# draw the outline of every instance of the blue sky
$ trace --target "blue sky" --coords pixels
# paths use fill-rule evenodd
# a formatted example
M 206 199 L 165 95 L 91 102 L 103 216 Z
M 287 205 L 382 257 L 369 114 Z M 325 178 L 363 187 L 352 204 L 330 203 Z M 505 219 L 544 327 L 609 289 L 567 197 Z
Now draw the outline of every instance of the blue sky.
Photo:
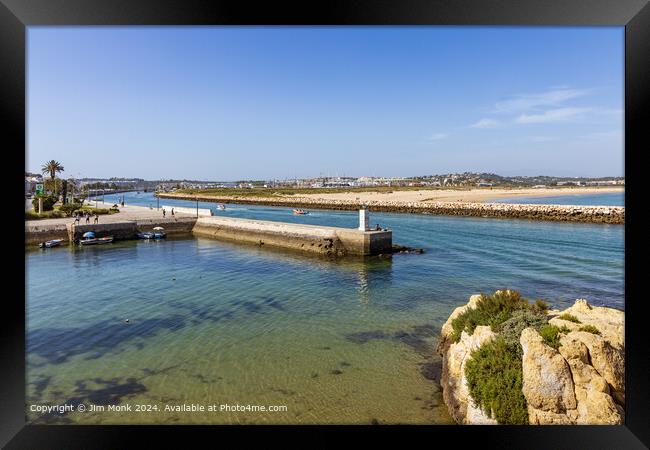
M 623 121 L 624 31 L 622 27 L 353 27 L 29 27 L 28 32 L 28 121 L 27 170 L 38 171 L 43 162 L 54 158 L 64 164 L 66 176 L 169 178 L 222 180 L 286 178 L 326 175 L 404 176 L 465 171 L 484 171 L 507 175 L 623 176 Z

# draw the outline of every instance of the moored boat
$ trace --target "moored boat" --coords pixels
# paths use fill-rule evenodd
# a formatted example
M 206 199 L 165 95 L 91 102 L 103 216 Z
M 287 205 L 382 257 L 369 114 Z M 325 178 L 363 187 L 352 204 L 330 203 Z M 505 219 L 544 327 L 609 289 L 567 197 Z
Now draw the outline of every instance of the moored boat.
M 63 240 L 64 239 L 52 239 L 54 240 L 50 240 L 43 242 L 39 243 L 39 247 L 42 248 L 49 248 L 54 247 L 60 245 Z
M 100 238 L 96 238 L 94 232 L 87 232 L 82 235 L 83 239 L 78 242 L 82 245 L 97 245 L 110 243 L 114 240 L 113 236 L 104 237 Z
M 294 209 L 293 212 L 294 215 L 304 215 L 308 214 L 308 212 L 304 210 L 300 209 Z
M 112 243 L 114 239 L 112 235 L 107 237 L 99 238 L 89 238 L 80 240 L 80 244 L 83 245 L 98 245 Z
M 154 237 L 154 233 L 152 232 L 139 232 L 138 234 L 137 232 L 137 237 L 141 239 L 153 239 Z
M 158 226 L 153 228 L 153 238 L 156 239 L 162 239 L 166 237 L 166 234 L 163 227 Z

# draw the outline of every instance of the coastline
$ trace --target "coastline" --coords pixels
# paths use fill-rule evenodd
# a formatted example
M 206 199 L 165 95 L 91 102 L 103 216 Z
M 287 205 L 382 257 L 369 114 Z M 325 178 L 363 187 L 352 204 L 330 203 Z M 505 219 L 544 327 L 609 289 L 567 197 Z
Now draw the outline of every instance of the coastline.
M 457 201 L 440 201 L 425 195 L 434 192 L 451 192 L 449 191 L 397 191 L 389 193 L 357 193 L 311 194 L 298 196 L 280 195 L 269 197 L 220 196 L 207 194 L 167 193 L 157 194 L 162 198 L 221 203 L 232 203 L 301 208 L 340 210 L 357 210 L 360 204 L 366 204 L 372 211 L 381 212 L 413 213 L 456 216 L 466 216 L 592 223 L 625 224 L 625 206 L 584 206 L 504 203 L 483 203 L 476 201 L 460 201 L 461 196 L 486 199 L 486 191 L 491 197 L 511 198 L 514 191 L 521 196 L 530 196 L 532 191 L 543 197 L 549 190 L 555 195 L 561 195 L 569 192 L 587 194 L 598 192 L 621 192 L 621 188 L 599 188 L 569 189 L 563 188 L 541 190 L 533 189 L 507 190 L 486 190 L 454 191 Z M 414 196 L 422 199 L 418 201 L 407 201 Z
M 509 199 L 519 197 L 547 197 L 567 195 L 579 195 L 603 193 L 613 193 L 624 192 L 624 187 L 584 187 L 536 188 L 505 189 L 499 188 L 448 189 L 397 190 L 392 192 L 358 192 L 323 194 L 307 194 L 302 197 L 317 199 L 330 200 L 350 200 L 369 201 L 376 200 L 406 202 L 422 202 L 426 203 L 437 202 L 455 202 L 480 203 L 496 201 L 500 199 Z

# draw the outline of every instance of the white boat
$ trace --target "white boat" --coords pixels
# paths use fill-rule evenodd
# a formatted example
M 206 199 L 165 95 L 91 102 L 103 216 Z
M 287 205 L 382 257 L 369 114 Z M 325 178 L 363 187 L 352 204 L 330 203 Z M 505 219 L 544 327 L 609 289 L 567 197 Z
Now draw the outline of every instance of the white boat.
M 52 239 L 54 240 L 50 240 L 43 242 L 39 243 L 39 247 L 42 248 L 49 248 L 54 247 L 60 245 L 63 240 L 61 239 Z
M 156 239 L 162 239 L 166 237 L 166 234 L 163 227 L 158 226 L 153 228 L 153 238 Z
M 114 239 L 112 235 L 108 237 L 98 238 L 90 238 L 82 239 L 80 242 L 81 245 L 98 245 L 112 243 Z

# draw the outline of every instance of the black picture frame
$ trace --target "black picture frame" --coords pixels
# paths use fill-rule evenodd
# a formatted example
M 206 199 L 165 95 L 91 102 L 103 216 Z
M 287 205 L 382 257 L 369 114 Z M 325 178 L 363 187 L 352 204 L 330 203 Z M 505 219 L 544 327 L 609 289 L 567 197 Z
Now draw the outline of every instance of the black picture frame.
M 21 196 L 10 194 L 9 210 L 16 211 L 18 215 L 2 224 L 7 236 L 19 236 L 25 230 L 19 202 L 24 201 L 18 187 L 23 175 L 26 134 L 26 96 L 25 61 L 26 27 L 38 25 L 391 25 L 546 25 L 625 26 L 625 126 L 626 218 L 625 230 L 626 366 L 626 418 L 623 426 L 488 427 L 466 426 L 364 427 L 372 436 L 381 438 L 387 431 L 406 431 L 417 434 L 432 445 L 447 439 L 472 439 L 484 447 L 539 448 L 645 448 L 650 442 L 650 423 L 648 386 L 650 357 L 644 328 L 646 324 L 646 301 L 641 290 L 642 248 L 636 239 L 643 225 L 638 197 L 644 181 L 641 159 L 650 147 L 645 130 L 650 108 L 650 6 L 647 0 L 452 0 L 448 1 L 408 0 L 397 1 L 371 0 L 308 2 L 275 2 L 175 0 L 0 0 L 0 84 L 3 116 L 6 126 L 4 155 L 13 159 L 7 175 L 11 181 L 9 192 L 20 192 Z M 197 433 L 207 434 L 215 445 L 227 434 L 246 439 L 252 429 L 265 431 L 273 436 L 283 427 L 153 426 L 25 426 L 25 303 L 24 286 L 19 279 L 25 268 L 18 266 L 17 274 L 4 280 L 17 286 L 16 293 L 5 297 L 0 332 L 1 383 L 0 388 L 0 444 L 12 448 L 121 448 L 129 445 L 136 433 L 143 438 L 169 442 L 194 438 Z M 304 445 L 325 445 L 328 427 L 292 427 Z M 15 237 L 11 251 L 7 247 L 5 261 L 20 261 L 24 256 L 24 245 Z

